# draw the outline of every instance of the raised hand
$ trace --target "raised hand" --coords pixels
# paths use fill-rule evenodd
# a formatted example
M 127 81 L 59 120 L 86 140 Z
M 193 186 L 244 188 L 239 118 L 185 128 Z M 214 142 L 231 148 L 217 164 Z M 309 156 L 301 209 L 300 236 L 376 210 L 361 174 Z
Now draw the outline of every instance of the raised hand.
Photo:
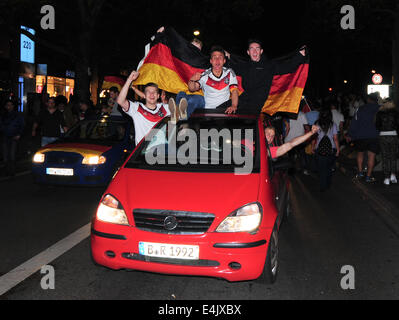
M 136 71 L 131 71 L 133 72 L 129 75 L 128 80 L 132 82 L 134 81 L 139 77 L 140 73 Z

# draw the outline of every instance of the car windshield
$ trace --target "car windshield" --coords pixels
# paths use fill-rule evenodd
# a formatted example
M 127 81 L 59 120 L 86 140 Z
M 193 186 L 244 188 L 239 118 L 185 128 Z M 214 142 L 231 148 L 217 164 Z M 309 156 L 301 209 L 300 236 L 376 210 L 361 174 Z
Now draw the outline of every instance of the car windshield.
M 193 117 L 186 121 L 181 121 L 176 125 L 169 122 L 167 117 L 151 131 L 129 160 L 126 167 L 131 168 L 172 171 L 213 172 L 234 172 L 238 174 L 247 174 L 259 172 L 259 142 L 257 124 L 257 120 L 237 117 Z
M 84 121 L 80 122 L 70 129 L 64 136 L 64 140 L 70 140 L 83 142 L 96 143 L 100 143 L 111 144 L 119 142 L 123 140 L 125 136 L 127 127 L 127 122 L 123 120 L 112 120 L 108 118 L 100 118 L 102 119 Z

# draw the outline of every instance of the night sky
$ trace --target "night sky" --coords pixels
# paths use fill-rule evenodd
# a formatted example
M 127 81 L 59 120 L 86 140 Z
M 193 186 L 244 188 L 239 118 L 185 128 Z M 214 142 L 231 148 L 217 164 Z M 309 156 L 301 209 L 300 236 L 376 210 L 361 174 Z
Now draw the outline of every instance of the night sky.
M 375 70 L 383 75 L 385 83 L 391 84 L 392 74 L 392 39 L 393 21 L 383 10 L 395 8 L 396 0 L 345 1 L 339 0 L 268 1 L 252 0 L 213 0 L 191 1 L 168 0 L 160 1 L 153 0 L 139 1 L 107 0 L 104 5 L 95 25 L 91 58 L 98 61 L 104 74 L 118 74 L 122 70 L 130 71 L 135 68 L 143 56 L 145 45 L 160 26 L 172 26 L 189 41 L 193 36 L 195 28 L 201 31 L 200 39 L 204 42 L 204 52 L 208 52 L 211 46 L 217 44 L 222 45 L 227 51 L 245 56 L 248 38 L 258 38 L 263 41 L 265 53 L 268 57 L 273 58 L 287 54 L 307 44 L 310 54 L 310 72 L 308 84 L 305 92 L 313 91 L 317 95 L 325 95 L 331 86 L 336 90 L 354 91 L 364 93 L 366 86 L 371 80 L 371 69 Z M 54 5 L 56 12 L 56 30 L 40 30 L 40 7 L 43 3 L 39 1 L 22 1 L 15 2 L 10 14 L 15 16 L 14 22 L 31 26 L 38 31 L 38 37 L 65 50 L 67 54 L 56 53 L 47 49 L 43 42 L 38 48 L 39 63 L 51 63 L 51 61 L 63 61 L 73 67 L 73 63 L 68 54 L 78 48 L 75 42 L 81 30 L 77 0 L 70 1 L 50 0 L 45 3 Z M 340 23 L 343 16 L 339 11 L 344 4 L 354 5 L 356 17 L 356 30 L 342 30 Z M 344 86 L 343 80 L 350 82 Z

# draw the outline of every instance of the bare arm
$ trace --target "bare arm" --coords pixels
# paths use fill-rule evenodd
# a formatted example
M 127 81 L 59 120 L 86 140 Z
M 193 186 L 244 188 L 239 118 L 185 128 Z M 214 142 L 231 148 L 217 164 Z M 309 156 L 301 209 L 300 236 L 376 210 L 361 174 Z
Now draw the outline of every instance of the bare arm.
M 117 103 L 121 106 L 124 111 L 127 112 L 129 109 L 129 102 L 127 99 L 127 95 L 132 82 L 136 80 L 139 76 L 139 74 L 137 71 L 133 71 L 129 76 L 120 93 L 117 99 Z
M 132 88 L 134 91 L 140 98 L 145 99 L 145 95 L 144 93 L 134 86 L 132 86 Z
M 231 107 L 228 108 L 225 113 L 229 114 L 234 113 L 237 111 L 238 104 L 239 98 L 239 93 L 238 89 L 234 89 L 231 93 L 231 97 L 232 103 Z
M 199 73 L 195 73 L 189 81 L 188 86 L 190 92 L 195 92 L 200 90 L 201 88 L 201 87 L 198 81 L 201 79 L 201 74 Z
M 312 126 L 312 131 L 309 132 L 304 135 L 301 136 L 296 138 L 289 142 L 284 144 L 277 149 L 277 157 L 279 157 L 285 154 L 291 150 L 295 147 L 301 144 L 306 141 L 314 135 L 319 129 L 320 128 L 316 126 Z
M 333 137 L 335 144 L 337 152 L 336 155 L 338 157 L 340 152 L 340 148 L 339 143 L 338 135 L 334 135 Z

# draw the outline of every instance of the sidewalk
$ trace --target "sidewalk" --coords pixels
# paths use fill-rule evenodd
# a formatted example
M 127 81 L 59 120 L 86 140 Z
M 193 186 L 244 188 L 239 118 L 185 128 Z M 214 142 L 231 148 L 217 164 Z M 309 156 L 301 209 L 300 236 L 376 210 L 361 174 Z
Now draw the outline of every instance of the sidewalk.
M 381 216 L 388 226 L 399 236 L 399 184 L 394 184 L 389 186 L 383 185 L 384 175 L 381 169 L 381 165 L 377 161 L 373 176 L 375 177 L 376 181 L 372 183 L 367 183 L 364 178 L 360 179 L 355 178 L 357 171 L 356 155 L 357 155 L 356 151 L 349 146 L 342 150 L 337 163 L 339 170 L 347 176 L 351 178 L 356 187 L 362 192 L 365 198 L 370 201 L 375 209 Z

